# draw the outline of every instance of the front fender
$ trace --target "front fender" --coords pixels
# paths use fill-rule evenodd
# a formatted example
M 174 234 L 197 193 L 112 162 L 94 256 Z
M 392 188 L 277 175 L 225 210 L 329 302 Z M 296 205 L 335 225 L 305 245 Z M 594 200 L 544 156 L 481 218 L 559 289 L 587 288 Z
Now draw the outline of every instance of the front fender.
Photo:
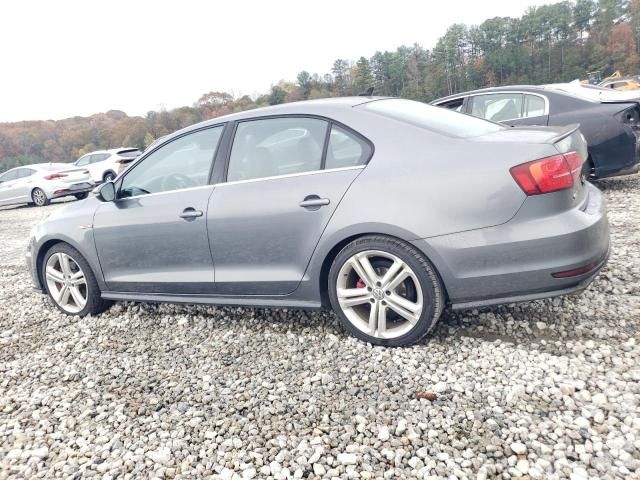
M 93 234 L 93 215 L 99 202 L 96 198 L 90 198 L 85 201 L 73 203 L 68 206 L 57 211 L 44 221 L 36 225 L 32 231 L 32 238 L 30 242 L 30 253 L 32 257 L 33 267 L 37 273 L 39 281 L 42 282 L 41 270 L 43 259 L 49 248 L 56 243 L 63 242 L 69 244 L 81 254 L 90 266 L 101 290 L 105 289 L 104 279 L 99 262 Z

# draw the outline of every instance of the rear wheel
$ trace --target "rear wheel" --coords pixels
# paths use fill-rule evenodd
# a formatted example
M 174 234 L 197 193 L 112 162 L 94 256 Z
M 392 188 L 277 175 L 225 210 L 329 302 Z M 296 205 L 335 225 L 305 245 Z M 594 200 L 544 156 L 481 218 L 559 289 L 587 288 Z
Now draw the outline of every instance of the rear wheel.
M 33 204 L 34 204 L 39 207 L 49 205 L 50 201 L 43 190 L 39 188 L 35 188 L 32 192 L 32 195 L 31 193 Z
M 345 247 L 334 260 L 329 275 L 329 293 L 332 306 L 345 329 L 355 336 L 372 344 L 390 346 L 400 346 L 417 342 L 435 326 L 444 306 L 444 292 L 439 278 L 432 265 L 419 251 L 409 244 L 393 238 L 381 236 L 368 236 L 357 239 Z
M 105 173 L 103 177 L 103 181 L 106 183 L 107 182 L 112 181 L 116 178 L 116 174 L 114 172 L 108 171 L 110 172 Z
M 87 198 L 88 194 L 87 192 L 83 192 L 74 195 L 76 199 L 81 200 Z
M 101 298 L 101 293 L 93 272 L 87 262 L 76 249 L 65 243 L 58 243 L 51 247 L 45 255 L 42 270 L 47 291 L 54 304 L 63 312 L 70 315 L 84 316 L 88 314 L 96 314 L 105 310 L 111 304 Z

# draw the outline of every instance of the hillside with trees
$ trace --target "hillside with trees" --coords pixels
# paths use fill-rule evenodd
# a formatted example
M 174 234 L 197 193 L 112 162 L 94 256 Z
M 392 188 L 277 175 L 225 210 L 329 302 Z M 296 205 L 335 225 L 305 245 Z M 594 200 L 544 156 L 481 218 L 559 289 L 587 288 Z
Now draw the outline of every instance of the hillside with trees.
M 203 95 L 192 105 L 166 111 L 149 111 L 145 117 L 131 117 L 120 111 L 111 111 L 86 117 L 77 117 L 56 121 L 39 121 L 0 123 L 0 172 L 17 165 L 53 161 L 72 161 L 89 150 L 125 146 L 145 147 L 155 139 L 196 122 L 233 112 L 298 100 L 357 94 L 374 85 L 376 95 L 398 96 L 423 101 L 469 89 L 508 84 L 539 84 L 584 79 L 589 71 L 600 71 L 606 75 L 617 69 L 629 74 L 640 74 L 640 0 L 576 0 L 529 8 L 521 18 L 495 17 L 473 26 L 458 24 L 451 25 L 430 51 L 417 44 L 399 47 L 394 51 L 375 52 L 370 58 L 363 56 L 358 59 L 336 59 L 330 72 L 322 74 L 301 71 L 294 81 L 279 81 L 265 95 L 235 97 L 225 92 L 210 92 Z

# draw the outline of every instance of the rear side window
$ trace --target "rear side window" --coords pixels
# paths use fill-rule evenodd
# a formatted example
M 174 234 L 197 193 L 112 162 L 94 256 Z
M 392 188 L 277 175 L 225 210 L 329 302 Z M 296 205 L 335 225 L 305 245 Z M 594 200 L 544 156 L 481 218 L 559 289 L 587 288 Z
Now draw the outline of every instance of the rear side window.
M 463 138 L 478 136 L 504 129 L 505 127 L 488 122 L 443 108 L 428 105 L 415 101 L 399 99 L 383 99 L 362 104 L 362 108 L 375 113 L 416 126 L 447 135 Z
M 541 116 L 545 115 L 545 100 L 537 95 L 531 95 L 525 94 L 524 113 L 524 118 L 534 117 Z
M 25 178 L 30 176 L 33 175 L 34 172 L 35 174 L 35 170 L 28 168 L 22 168 L 18 170 L 18 173 L 16 178 Z
M 314 171 L 321 169 L 323 149 L 328 125 L 326 121 L 313 118 L 295 117 L 288 117 L 243 121 L 238 124 L 233 142 L 226 181 L 238 181 Z
M 93 154 L 91 157 L 91 164 L 101 162 L 105 160 L 110 157 L 110 154 L 106 153 L 101 153 L 103 154 Z
M 325 169 L 352 167 L 365 164 L 370 156 L 371 152 L 371 147 L 365 142 L 346 130 L 334 124 L 331 130 L 327 151 Z
M 464 100 L 464 98 L 460 98 L 458 99 L 452 100 L 447 102 L 438 104 L 437 106 L 442 107 L 458 112 L 462 112 L 463 108 Z

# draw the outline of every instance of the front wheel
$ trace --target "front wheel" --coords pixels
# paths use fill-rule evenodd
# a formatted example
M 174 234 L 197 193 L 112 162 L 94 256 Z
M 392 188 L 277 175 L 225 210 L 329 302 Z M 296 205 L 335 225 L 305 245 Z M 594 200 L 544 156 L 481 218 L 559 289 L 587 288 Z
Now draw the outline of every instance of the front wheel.
M 102 299 L 100 290 L 95 277 L 88 263 L 76 249 L 65 243 L 58 243 L 51 247 L 45 255 L 42 267 L 42 275 L 45 281 L 46 290 L 56 307 L 66 314 L 82 316 L 99 313 L 106 309 L 110 303 Z
M 33 204 L 39 207 L 45 206 L 49 204 L 51 202 L 50 201 L 43 190 L 39 188 L 35 188 L 32 192 L 32 198 Z
M 411 245 L 394 238 L 382 236 L 366 236 L 351 242 L 336 256 L 329 273 L 329 294 L 332 306 L 345 329 L 356 337 L 376 345 L 391 346 L 402 346 L 417 342 L 434 327 L 443 310 L 445 299 L 442 284 L 434 268 L 421 252 Z

